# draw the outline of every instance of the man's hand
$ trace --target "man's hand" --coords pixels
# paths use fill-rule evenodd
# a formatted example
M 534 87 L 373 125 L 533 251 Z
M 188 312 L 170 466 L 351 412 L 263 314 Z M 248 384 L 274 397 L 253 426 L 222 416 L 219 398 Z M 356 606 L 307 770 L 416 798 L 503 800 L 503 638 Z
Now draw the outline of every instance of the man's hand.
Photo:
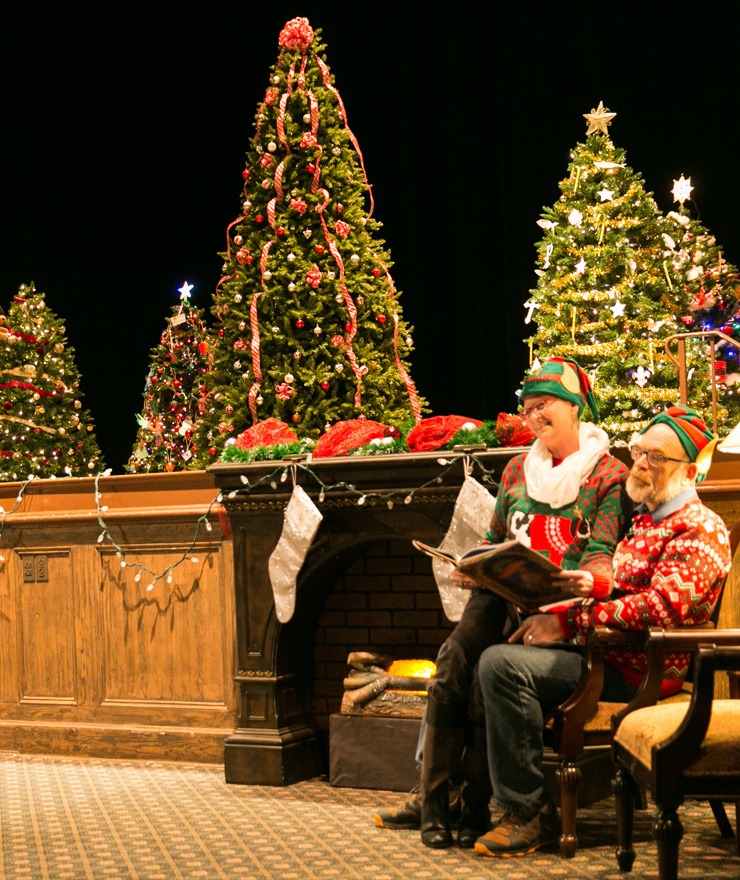
M 564 636 L 557 615 L 544 613 L 530 616 L 524 619 L 522 624 L 508 639 L 509 643 L 521 642 L 526 645 L 545 644 L 563 640 Z
M 587 597 L 591 595 L 594 585 L 594 578 L 592 572 L 585 570 L 566 570 L 559 575 L 553 576 L 552 582 L 554 586 L 577 597 Z

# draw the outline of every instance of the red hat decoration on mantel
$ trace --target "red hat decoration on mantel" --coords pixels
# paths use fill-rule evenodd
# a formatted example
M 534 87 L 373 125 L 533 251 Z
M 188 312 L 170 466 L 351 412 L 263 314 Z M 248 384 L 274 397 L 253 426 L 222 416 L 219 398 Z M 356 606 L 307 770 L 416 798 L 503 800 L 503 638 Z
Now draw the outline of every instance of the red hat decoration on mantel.
M 410 452 L 416 452 L 431 451 L 439 449 L 449 442 L 456 433 L 463 428 L 475 429 L 483 425 L 482 421 L 457 415 L 436 416 L 423 419 L 416 424 L 407 435 L 406 442 Z

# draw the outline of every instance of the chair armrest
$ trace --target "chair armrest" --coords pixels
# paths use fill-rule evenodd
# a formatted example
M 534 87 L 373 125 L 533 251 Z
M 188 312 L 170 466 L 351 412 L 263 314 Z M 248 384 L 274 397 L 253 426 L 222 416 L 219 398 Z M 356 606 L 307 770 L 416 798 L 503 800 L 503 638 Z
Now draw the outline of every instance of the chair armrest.
M 632 630 L 619 630 L 598 625 L 588 630 L 585 636 L 584 664 L 578 684 L 572 694 L 553 711 L 553 737 L 563 755 L 576 756 L 584 749 L 584 727 L 596 714 L 604 682 L 604 652 L 607 647 L 623 647 L 632 646 L 637 649 L 645 645 L 648 632 Z
M 727 646 L 740 645 L 740 629 L 717 629 L 711 625 L 685 626 L 670 630 L 654 627 L 647 632 L 647 668 L 645 677 L 633 699 L 619 712 L 612 717 L 612 728 L 615 732 L 623 718 L 634 710 L 657 703 L 663 678 L 664 668 L 664 658 L 667 651 L 681 651 L 693 654 L 698 645 L 707 644 Z

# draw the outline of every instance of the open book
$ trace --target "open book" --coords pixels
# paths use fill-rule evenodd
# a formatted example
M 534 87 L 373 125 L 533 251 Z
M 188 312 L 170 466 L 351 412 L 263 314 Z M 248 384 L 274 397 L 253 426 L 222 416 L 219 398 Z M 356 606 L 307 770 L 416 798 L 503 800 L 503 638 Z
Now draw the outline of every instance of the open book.
M 535 551 L 514 539 L 502 543 L 477 547 L 461 555 L 457 555 L 426 544 L 417 540 L 412 541 L 414 547 L 432 557 L 448 562 L 461 573 L 471 578 L 480 586 L 494 592 L 525 611 L 533 612 L 545 605 L 567 601 L 571 603 L 574 599 L 573 594 L 563 592 L 552 585 L 552 577 L 563 570 L 537 551 Z

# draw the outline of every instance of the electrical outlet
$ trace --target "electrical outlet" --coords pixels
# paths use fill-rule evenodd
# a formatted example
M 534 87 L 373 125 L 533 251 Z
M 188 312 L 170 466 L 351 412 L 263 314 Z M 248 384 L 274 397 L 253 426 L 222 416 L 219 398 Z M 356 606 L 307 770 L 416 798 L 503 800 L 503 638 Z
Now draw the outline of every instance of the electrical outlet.
M 36 573 L 35 558 L 32 556 L 25 556 L 22 558 L 23 572 L 23 583 L 32 583 L 36 581 Z
M 36 582 L 48 582 L 48 557 L 45 555 L 37 555 L 35 558 L 35 566 Z

